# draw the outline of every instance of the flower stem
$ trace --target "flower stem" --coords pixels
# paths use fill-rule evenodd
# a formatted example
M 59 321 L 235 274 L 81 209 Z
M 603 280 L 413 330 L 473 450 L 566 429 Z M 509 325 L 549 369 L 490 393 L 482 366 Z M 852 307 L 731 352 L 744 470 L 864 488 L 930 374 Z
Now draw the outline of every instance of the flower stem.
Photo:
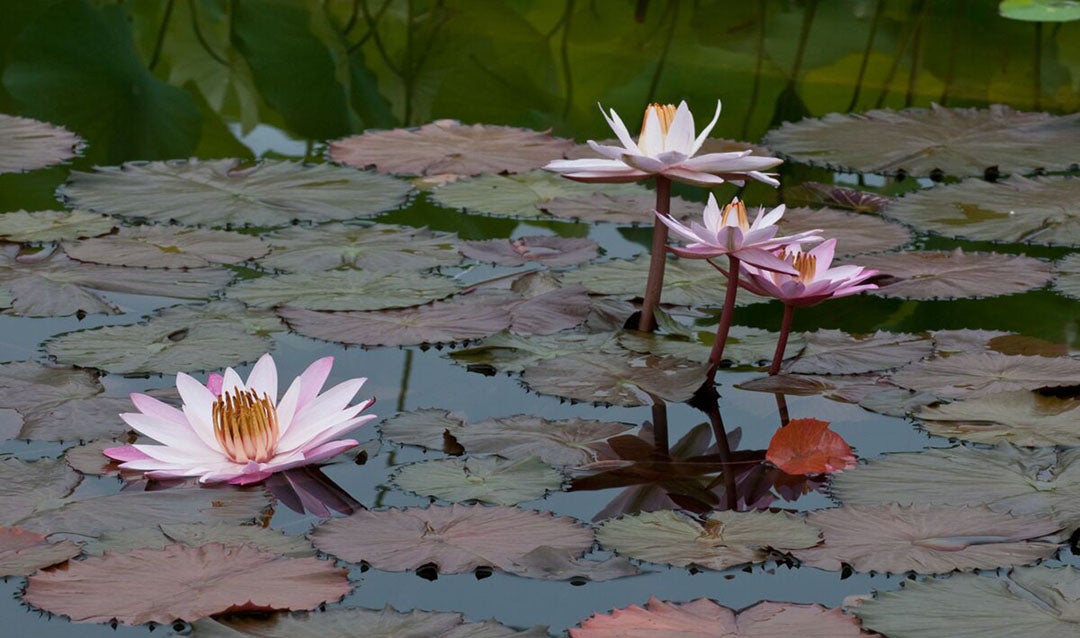
M 795 305 L 785 304 L 779 337 L 773 359 L 769 371 L 769 375 L 775 375 L 779 372 L 784 356 L 788 339 L 792 325 L 794 311 Z
M 652 332 L 655 328 L 654 310 L 659 304 L 662 291 L 667 249 L 668 227 L 657 216 L 654 220 L 654 226 L 651 250 L 650 265 L 638 330 L 645 332 Z M 660 215 L 669 216 L 670 212 L 670 191 L 671 183 L 669 179 L 661 175 L 656 175 L 656 210 Z
M 738 288 L 738 278 L 741 263 L 739 259 L 729 254 L 729 264 L 727 288 L 721 316 L 712 350 L 709 359 L 711 365 L 709 377 L 711 381 L 715 377 L 715 373 L 721 362 L 724 349 L 731 325 Z

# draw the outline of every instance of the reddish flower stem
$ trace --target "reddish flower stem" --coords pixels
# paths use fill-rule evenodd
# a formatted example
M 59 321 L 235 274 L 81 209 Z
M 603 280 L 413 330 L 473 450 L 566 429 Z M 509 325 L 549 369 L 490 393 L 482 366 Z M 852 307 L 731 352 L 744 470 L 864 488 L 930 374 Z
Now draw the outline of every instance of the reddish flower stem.
M 792 325 L 795 306 L 790 304 L 785 304 L 781 326 L 777 344 L 773 359 L 769 371 L 769 375 L 775 375 L 779 372 L 784 356 L 788 339 Z
M 729 253 L 729 269 L 727 273 L 728 279 L 724 304 L 714 343 L 709 358 L 711 365 L 709 376 L 710 381 L 715 379 L 715 373 L 721 362 L 724 348 L 731 326 L 738 289 L 739 273 L 741 261 Z
M 659 305 L 662 290 L 666 260 L 668 233 L 668 227 L 659 218 L 654 216 L 654 227 L 651 248 L 650 265 L 648 277 L 638 329 L 644 332 L 652 332 L 656 326 L 654 316 L 655 308 Z M 661 175 L 656 175 L 656 211 L 662 216 L 670 216 L 670 192 L 671 184 L 670 179 Z

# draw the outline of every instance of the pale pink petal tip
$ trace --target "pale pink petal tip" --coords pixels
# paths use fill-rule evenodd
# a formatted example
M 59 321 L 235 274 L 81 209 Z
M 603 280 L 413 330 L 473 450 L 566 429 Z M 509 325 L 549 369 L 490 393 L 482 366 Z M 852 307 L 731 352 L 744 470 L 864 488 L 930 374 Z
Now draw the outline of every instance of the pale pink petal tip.
M 103 449 L 103 454 L 112 459 L 123 462 L 139 460 L 146 460 L 152 458 L 139 450 L 133 446 L 129 445 Z
M 208 377 L 206 384 L 207 389 L 216 396 L 220 396 L 224 381 L 224 377 L 217 373 L 211 373 Z

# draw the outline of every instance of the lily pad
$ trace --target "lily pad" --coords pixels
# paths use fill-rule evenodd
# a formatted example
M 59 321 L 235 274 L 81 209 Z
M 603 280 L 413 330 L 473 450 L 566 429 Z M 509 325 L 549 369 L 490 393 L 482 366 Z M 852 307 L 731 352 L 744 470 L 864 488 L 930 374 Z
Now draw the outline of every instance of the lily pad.
M 219 301 L 201 305 L 168 307 L 155 313 L 145 323 L 103 327 L 66 333 L 44 342 L 45 351 L 56 360 L 126 375 L 169 373 L 220 368 L 254 360 L 271 348 L 269 334 L 283 330 L 282 324 L 272 312 L 250 309 L 236 302 Z
M 886 209 L 885 214 L 920 230 L 932 231 L 946 236 L 982 241 L 1018 242 L 1043 245 L 1080 246 L 1080 180 L 1069 177 L 1040 177 L 1028 178 L 1015 175 L 993 183 L 980 179 L 966 180 L 958 184 L 944 185 L 911 193 L 895 201 Z
M 61 127 L 37 120 L 0 113 L 0 148 L 5 149 L 0 159 L 0 174 L 33 170 L 57 164 L 76 156 L 83 145 L 82 139 L 77 135 Z
M 1073 397 L 1059 397 L 1021 390 L 996 393 L 966 400 L 923 407 L 913 414 L 923 428 L 934 435 L 982 443 L 995 444 L 1007 441 L 1016 445 L 1037 447 L 1059 445 L 1080 446 L 1080 429 L 1076 428 L 1080 420 L 1080 399 Z
M 790 475 L 800 475 L 833 473 L 845 470 L 856 464 L 856 459 L 850 447 L 841 436 L 828 429 L 829 422 L 810 418 L 795 418 L 776 431 L 771 439 L 765 456 L 766 460 Z
M 547 216 L 539 208 L 556 197 L 587 197 L 595 193 L 614 195 L 635 196 L 647 191 L 641 186 L 632 184 L 585 184 L 571 181 L 549 172 L 540 170 L 513 175 L 487 175 L 456 181 L 437 188 L 431 194 L 431 198 L 438 204 L 446 208 L 461 209 L 474 213 L 521 218 L 534 218 Z M 650 213 L 650 209 L 641 213 L 647 220 Z
M 643 608 L 635 605 L 614 610 L 609 614 L 596 614 L 569 631 L 570 638 L 660 638 L 666 636 L 680 636 L 700 638 L 719 638 L 799 636 L 803 638 L 855 638 L 868 636 L 860 628 L 858 622 L 837 609 L 830 609 L 814 604 L 780 603 L 765 601 L 739 611 L 722 606 L 711 600 L 703 598 L 685 603 L 668 603 L 652 597 Z
M 26 576 L 38 570 L 67 560 L 79 555 L 83 549 L 69 539 L 54 543 L 48 541 L 46 536 L 14 527 L 0 527 L 0 577 L 19 576 Z
M 925 390 L 942 397 L 953 398 L 969 398 L 990 395 L 1012 390 L 1034 390 L 1039 388 L 1080 385 L 1080 359 L 1061 357 L 1054 358 L 1035 356 L 1005 355 L 992 352 L 953 355 L 914 363 L 893 373 L 891 381 L 897 385 L 915 390 Z
M 1002 0 L 999 5 L 999 14 L 1003 17 L 1016 20 L 1040 22 L 1063 22 L 1080 20 L 1080 3 L 1075 0 Z
M 520 373 L 525 367 L 542 360 L 553 359 L 586 351 L 597 351 L 602 349 L 611 341 L 612 333 L 562 333 L 550 335 L 517 335 L 507 331 L 502 331 L 488 337 L 476 345 L 456 350 L 448 354 L 451 359 L 472 369 L 505 373 Z
M 209 297 L 231 280 L 232 274 L 226 269 L 210 268 L 177 270 L 161 269 L 135 269 L 81 263 L 70 259 L 60 251 L 20 258 L 18 245 L 0 246 L 0 287 L 9 290 L 14 298 L 11 313 L 26 316 L 67 316 L 80 312 L 91 313 L 121 314 L 121 310 L 98 291 L 162 296 L 186 299 L 200 299 Z
M 934 344 L 928 339 L 914 334 L 879 332 L 869 335 L 849 335 L 837 330 L 819 330 L 804 335 L 806 345 L 798 357 L 786 365 L 785 370 L 790 373 L 839 375 L 844 374 L 856 374 L 896 368 L 931 355 Z
M 952 638 L 1010 638 L 1020 635 L 1030 638 L 1059 638 L 1077 633 L 1080 629 L 1076 611 L 1080 603 L 1080 570 L 1067 566 L 1058 568 L 1044 567 L 1017 568 L 1004 575 L 982 574 L 958 574 L 948 578 L 905 582 L 902 590 L 877 593 L 874 597 L 848 605 L 849 611 L 859 617 L 867 628 L 882 632 L 892 638 L 922 638 L 926 636 L 948 636 Z
M 465 417 L 445 410 L 434 408 L 424 408 L 405 412 L 400 412 L 381 422 L 377 426 L 383 438 L 402 445 L 411 445 L 444 452 L 448 439 L 456 442 L 457 434 L 465 428 Z
M 987 167 L 996 166 L 1004 173 L 1029 172 L 1039 168 L 1051 171 L 1065 170 L 1080 158 L 1080 127 L 1076 127 L 1077 115 L 1061 116 L 1017 111 L 1005 105 L 991 105 L 988 109 L 946 108 L 933 104 L 930 109 L 912 108 L 902 110 L 880 109 L 858 114 L 829 114 L 819 119 L 807 119 L 772 130 L 763 138 L 766 144 L 794 160 L 856 172 L 893 173 L 902 170 L 913 176 L 926 176 L 936 169 L 953 176 L 982 176 Z
M 791 204 L 795 202 L 808 204 L 812 206 L 823 206 L 853 211 L 859 213 L 878 213 L 890 202 L 892 198 L 868 191 L 849 188 L 837 185 L 810 181 L 806 181 L 793 187 L 784 189 L 785 201 Z M 790 207 L 785 215 L 790 214 Z
M 617 334 L 618 344 L 633 352 L 654 354 L 660 356 L 673 356 L 702 363 L 708 362 L 715 331 L 691 331 L 689 338 L 673 335 L 643 333 L 635 330 L 623 330 Z M 726 365 L 739 366 L 753 366 L 771 360 L 776 348 L 778 333 L 760 329 L 741 326 L 731 326 L 724 350 L 723 361 Z M 784 352 L 791 356 L 805 348 L 804 334 L 800 333 L 791 333 Z M 701 341 L 703 336 L 710 341 Z
M 912 572 L 930 574 L 1014 566 L 1033 563 L 1049 557 L 1058 551 L 1062 539 L 1052 536 L 1061 530 L 1061 524 L 1045 518 L 1017 517 L 984 507 L 904 506 L 889 504 L 869 507 L 848 506 L 811 512 L 806 519 L 808 523 L 822 530 L 825 539 L 822 545 L 792 552 L 803 564 L 837 572 L 846 564 L 860 572 Z
M 814 209 L 812 208 L 787 208 L 782 219 L 777 223 L 780 235 L 791 235 L 820 228 L 824 237 L 837 237 L 836 257 L 858 255 L 888 251 L 907 245 L 912 239 L 912 234 L 906 227 L 885 220 L 875 215 L 847 212 L 828 208 Z M 858 265 L 864 265 L 861 260 Z
M 272 245 L 271 253 L 258 261 L 264 267 L 285 272 L 313 272 L 342 268 L 362 270 L 396 271 L 421 270 L 458 264 L 461 260 L 456 236 L 450 233 L 434 232 L 424 229 L 382 224 L 366 226 L 332 223 L 313 227 L 297 226 L 279 230 L 263 237 Z
M 550 491 L 558 491 L 564 479 L 559 472 L 535 457 L 530 457 L 518 460 L 508 460 L 495 457 L 471 457 L 466 459 L 433 459 L 404 466 L 397 470 L 392 481 L 403 490 L 452 502 L 476 501 L 501 505 L 510 505 L 542 498 Z
M 122 266 L 149 268 L 201 268 L 219 264 L 234 264 L 259 257 L 267 253 L 270 248 L 257 237 L 227 231 L 160 226 L 122 227 L 117 233 L 103 237 L 64 242 L 63 249 L 72 258 L 85 262 Z
M 47 366 L 32 362 L 13 362 L 0 365 L 0 407 L 17 410 L 22 420 L 21 428 L 13 438 L 54 441 L 75 440 L 90 440 L 103 437 L 117 437 L 128 432 L 129 428 L 117 415 L 121 412 L 130 410 L 130 400 L 126 398 L 100 396 L 105 389 L 91 371 Z
M 877 269 L 883 274 L 899 280 L 879 281 L 879 288 L 869 293 L 887 297 L 924 300 L 929 299 L 977 298 L 1020 293 L 1044 286 L 1053 278 L 1050 266 L 1047 262 L 1032 257 L 994 253 L 965 253 L 960 247 L 952 251 L 916 251 L 858 256 L 857 261 L 860 266 Z
M 170 623 L 178 619 L 190 621 L 228 611 L 267 611 L 279 609 L 313 609 L 325 603 L 339 600 L 351 591 L 346 571 L 318 558 L 284 558 L 246 546 L 230 546 L 214 543 L 194 548 L 182 545 L 170 545 L 163 549 L 138 549 L 123 553 L 111 553 L 70 564 L 67 569 L 44 572 L 30 578 L 22 599 L 27 603 L 50 612 L 67 616 L 76 622 L 108 622 L 114 619 L 124 624 L 135 625 L 151 622 Z
M 552 137 L 549 132 L 503 126 L 477 124 L 465 125 L 453 120 L 439 120 L 417 128 L 402 128 L 383 131 L 369 131 L 330 143 L 329 158 L 358 168 L 374 167 L 378 172 L 418 175 L 437 175 L 442 174 L 475 175 L 483 173 L 519 173 L 537 169 L 552 160 L 561 158 L 574 142 L 570 140 Z
M 655 397 L 671 402 L 681 402 L 689 399 L 706 380 L 707 366 L 677 358 L 630 354 L 622 355 L 609 354 L 589 355 L 577 355 L 543 360 L 526 368 L 522 374 L 522 381 L 532 390 L 573 400 L 624 406 L 653 405 Z
M 308 221 L 344 220 L 373 215 L 400 207 L 412 189 L 410 185 L 394 178 L 326 164 L 307 165 L 295 162 L 270 160 L 248 165 L 237 159 L 131 163 L 118 167 L 98 168 L 94 173 L 72 172 L 69 182 L 57 191 L 71 206 L 118 216 L 163 223 L 212 226 L 245 225 L 264 227 L 283 226 L 295 220 Z
M 792 515 L 782 512 L 747 512 L 719 511 L 708 514 L 703 524 L 671 510 L 662 510 L 620 517 L 601 523 L 596 530 L 597 540 L 605 548 L 636 559 L 684 567 L 695 566 L 722 571 L 739 565 L 765 562 L 773 549 L 781 552 L 812 547 L 820 542 L 819 531 Z
M 1064 523 L 1069 531 L 1080 525 L 1080 461 L 1080 449 L 1020 448 L 1004 444 L 990 449 L 967 447 L 927 450 L 915 453 L 892 453 L 837 475 L 832 480 L 832 491 L 845 505 L 864 506 L 890 503 L 965 506 L 985 505 L 996 512 L 1009 512 L 1018 516 L 1050 516 Z
M 522 415 L 494 418 L 470 424 L 453 433 L 456 440 L 470 453 L 498 454 L 510 459 L 525 459 L 531 456 L 537 457 L 544 463 L 560 467 L 572 467 L 595 461 L 609 448 L 605 440 L 625 433 L 634 427 L 628 424 L 577 418 L 550 420 L 536 416 Z
M 227 289 L 226 296 L 260 308 L 284 306 L 314 310 L 343 311 L 362 311 L 413 306 L 449 296 L 458 290 L 458 284 L 451 278 L 407 271 L 383 272 L 372 270 L 343 270 L 324 272 L 315 277 L 305 272 L 269 276 L 241 282 Z
M 108 233 L 118 225 L 118 221 L 105 215 L 76 210 L 72 211 L 30 211 L 20 210 L 0 214 L 0 239 L 11 242 L 32 243 L 42 243 L 102 235 Z
M 596 258 L 599 253 L 598 245 L 592 240 L 581 238 L 569 238 L 546 236 L 529 236 L 516 239 L 497 239 L 463 242 L 461 251 L 465 256 L 478 261 L 487 262 L 508 266 L 516 266 L 532 263 L 540 263 L 553 267 L 573 265 Z
M 1061 294 L 1074 299 L 1080 299 L 1080 253 L 1069 256 L 1058 262 L 1055 266 L 1055 270 L 1058 275 L 1054 283 L 1054 289 Z
M 604 222 L 626 225 L 649 225 L 654 223 L 653 211 L 656 207 L 656 198 L 654 193 L 641 189 L 635 194 L 594 193 L 555 197 L 534 205 L 539 209 L 552 216 L 589 223 Z M 677 196 L 672 196 L 669 204 L 671 216 L 680 220 L 684 220 L 701 215 L 703 207 L 701 203 L 689 201 Z
M 305 538 L 285 535 L 279 531 L 265 528 L 257 525 L 243 525 L 192 523 L 174 523 L 141 528 L 133 528 L 116 531 L 108 531 L 83 546 L 84 554 L 97 556 L 107 552 L 124 552 L 136 549 L 163 549 L 171 545 L 183 545 L 194 548 L 213 542 L 229 546 L 249 545 L 263 552 L 291 558 L 298 558 L 315 555 L 315 549 Z
M 501 506 L 470 506 L 453 505 L 446 507 L 416 508 L 360 511 L 349 517 L 327 521 L 315 528 L 310 537 L 318 549 L 347 561 L 357 563 L 363 561 L 378 569 L 393 571 L 411 570 L 433 563 L 445 574 L 468 572 L 480 567 L 492 567 L 512 572 L 516 560 L 539 547 L 546 546 L 580 555 L 586 552 L 593 543 L 593 533 L 571 518 Z

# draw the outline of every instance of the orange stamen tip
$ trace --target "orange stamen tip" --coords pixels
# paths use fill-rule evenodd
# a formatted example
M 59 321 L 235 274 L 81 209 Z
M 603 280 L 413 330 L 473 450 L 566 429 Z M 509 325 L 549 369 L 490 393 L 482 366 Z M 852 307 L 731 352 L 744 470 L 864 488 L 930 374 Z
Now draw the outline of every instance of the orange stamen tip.
M 256 462 L 261 463 L 269 461 L 276 453 L 276 447 L 280 434 L 275 404 L 266 394 L 260 397 L 252 390 L 235 390 L 231 393 L 223 392 L 213 404 L 212 417 L 215 435 L 225 454 L 231 460 L 238 463 Z
M 647 124 L 650 112 L 655 112 L 663 135 L 666 135 L 674 118 L 677 109 L 676 105 L 652 103 L 647 106 L 643 118 L 642 129 L 643 133 Z

